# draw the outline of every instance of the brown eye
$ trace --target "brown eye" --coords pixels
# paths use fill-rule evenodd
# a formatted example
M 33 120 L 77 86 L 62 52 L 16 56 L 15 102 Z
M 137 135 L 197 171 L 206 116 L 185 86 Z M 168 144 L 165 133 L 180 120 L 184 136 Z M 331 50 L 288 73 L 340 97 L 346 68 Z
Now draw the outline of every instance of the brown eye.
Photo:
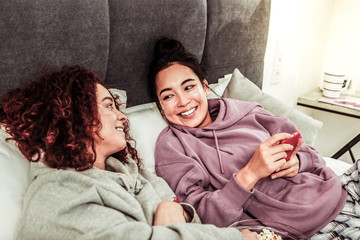
M 166 95 L 163 99 L 163 100 L 167 100 L 173 97 L 175 95 L 170 94 L 172 95 Z
M 187 90 L 191 90 L 195 85 L 190 85 L 186 87 L 185 88 L 186 92 Z

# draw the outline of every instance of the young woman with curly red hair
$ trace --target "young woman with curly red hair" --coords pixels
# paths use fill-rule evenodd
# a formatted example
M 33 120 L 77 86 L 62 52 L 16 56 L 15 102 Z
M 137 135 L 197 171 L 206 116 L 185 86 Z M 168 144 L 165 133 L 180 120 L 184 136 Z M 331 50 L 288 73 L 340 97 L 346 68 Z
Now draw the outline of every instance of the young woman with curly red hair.
M 175 224 L 188 222 L 197 223 L 199 219 L 191 205 L 177 203 L 172 200 L 174 194 L 162 179 L 141 169 L 141 161 L 132 145 L 126 116 L 119 109 L 119 104 L 111 93 L 105 87 L 102 80 L 91 71 L 79 66 L 65 66 L 61 69 L 47 73 L 23 88 L 10 91 L 0 104 L 0 121 L 3 127 L 10 135 L 9 141 L 15 141 L 20 150 L 30 162 L 30 185 L 24 197 L 21 217 L 18 224 L 17 239 L 175 239 L 243 239 L 241 233 L 235 229 L 221 229 L 210 225 L 190 224 Z
M 96 84 L 103 86 L 102 79 L 90 71 L 78 66 L 64 66 L 61 71 L 55 71 L 43 76 L 37 81 L 33 81 L 25 89 L 16 89 L 10 92 L 1 104 L 0 122 L 6 125 L 7 131 L 12 135 L 12 139 L 16 141 L 20 150 L 29 161 L 39 161 L 41 154 L 41 150 L 44 154 L 44 162 L 50 167 L 63 169 L 69 167 L 79 170 L 84 170 L 92 167 L 96 159 L 95 144 L 93 137 L 94 133 L 99 134 L 100 128 L 100 121 L 96 96 Z M 134 148 L 127 142 L 127 148 L 117 153 L 120 160 L 124 161 L 128 151 L 139 166 L 140 161 Z M 128 126 L 125 120 L 124 126 L 127 140 L 131 140 L 128 134 Z M 93 148 L 91 152 L 88 151 L 89 147 Z

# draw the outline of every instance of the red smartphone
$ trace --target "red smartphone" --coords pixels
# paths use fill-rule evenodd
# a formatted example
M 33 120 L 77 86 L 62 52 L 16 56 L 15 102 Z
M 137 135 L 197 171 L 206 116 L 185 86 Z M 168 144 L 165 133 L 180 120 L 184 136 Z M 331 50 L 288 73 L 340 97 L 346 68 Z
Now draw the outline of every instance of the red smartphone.
M 300 133 L 299 131 L 296 132 L 290 135 L 290 137 L 286 139 L 281 140 L 280 143 L 282 144 L 287 143 L 285 144 L 289 144 L 291 145 L 295 148 L 297 144 L 301 134 Z M 286 159 L 287 161 L 291 159 L 290 158 L 293 152 L 293 150 L 288 150 L 290 151 L 286 151 L 287 157 L 286 155 Z

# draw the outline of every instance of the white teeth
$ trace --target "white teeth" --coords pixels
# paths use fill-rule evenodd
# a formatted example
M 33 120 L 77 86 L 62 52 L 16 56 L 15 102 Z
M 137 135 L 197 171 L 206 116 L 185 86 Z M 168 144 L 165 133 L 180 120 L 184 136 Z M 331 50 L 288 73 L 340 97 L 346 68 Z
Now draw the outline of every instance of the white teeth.
M 122 131 L 124 131 L 123 128 L 117 127 L 116 126 L 116 130 L 124 132 Z
M 196 108 L 192 108 L 194 109 L 191 109 L 188 111 L 181 113 L 182 116 L 186 116 L 194 112 Z

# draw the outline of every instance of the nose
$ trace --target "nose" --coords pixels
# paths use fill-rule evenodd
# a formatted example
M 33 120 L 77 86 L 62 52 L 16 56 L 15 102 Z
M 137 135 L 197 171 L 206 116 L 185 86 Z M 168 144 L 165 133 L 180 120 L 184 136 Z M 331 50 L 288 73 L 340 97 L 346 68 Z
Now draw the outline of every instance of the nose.
M 179 107 L 182 107 L 187 105 L 187 103 L 188 105 L 190 101 L 188 97 L 184 94 L 178 94 L 178 99 L 177 103 Z
M 117 120 L 121 121 L 122 122 L 126 122 L 127 120 L 127 116 L 122 112 L 118 110 L 116 110 Z

